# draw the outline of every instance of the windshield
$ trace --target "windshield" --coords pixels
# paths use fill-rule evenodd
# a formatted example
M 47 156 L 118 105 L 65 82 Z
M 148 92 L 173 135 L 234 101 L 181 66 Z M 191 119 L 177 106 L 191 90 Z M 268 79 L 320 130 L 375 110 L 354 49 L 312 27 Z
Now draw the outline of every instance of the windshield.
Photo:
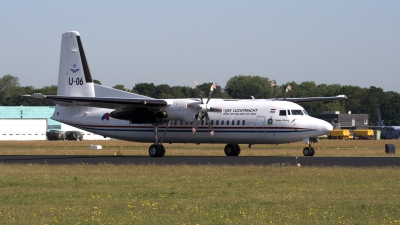
M 303 111 L 301 110 L 291 110 L 292 115 L 304 115 Z

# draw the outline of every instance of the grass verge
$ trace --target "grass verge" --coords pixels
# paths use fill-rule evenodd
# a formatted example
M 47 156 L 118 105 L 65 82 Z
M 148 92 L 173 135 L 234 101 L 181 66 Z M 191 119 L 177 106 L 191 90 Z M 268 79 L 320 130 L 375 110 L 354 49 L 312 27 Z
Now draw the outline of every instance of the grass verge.
M 0 141 L 0 154 L 3 155 L 111 155 L 134 156 L 148 156 L 149 143 L 141 143 L 116 140 L 87 140 L 83 141 Z M 400 140 L 323 140 L 312 145 L 316 151 L 315 157 L 322 156 L 400 156 L 399 150 L 394 154 L 385 154 L 385 143 L 391 143 L 396 146 L 400 146 Z M 302 156 L 302 150 L 307 144 L 300 142 L 295 143 L 275 145 L 254 145 L 250 148 L 246 145 L 241 145 L 241 156 Z M 224 156 L 224 148 L 225 144 L 203 144 L 199 145 L 193 144 L 171 144 L 165 143 L 166 152 L 166 156 Z M 101 145 L 103 149 L 99 150 L 89 149 L 89 145 Z
M 395 167 L 373 168 L 315 167 L 279 166 L 195 166 L 181 165 L 171 166 L 137 165 L 12 165 L 0 164 L 0 224 L 184 224 L 391 224 L 400 222 L 400 169 Z

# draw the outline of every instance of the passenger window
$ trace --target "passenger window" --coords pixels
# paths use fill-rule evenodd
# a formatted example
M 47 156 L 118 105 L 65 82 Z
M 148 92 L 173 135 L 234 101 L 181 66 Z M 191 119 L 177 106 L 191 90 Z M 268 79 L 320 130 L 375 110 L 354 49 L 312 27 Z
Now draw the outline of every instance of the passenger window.
M 237 125 L 240 125 L 240 120 L 237 120 Z
M 224 125 L 224 120 L 221 120 L 221 125 Z
M 232 120 L 232 125 L 235 125 L 234 120 Z
M 226 125 L 229 125 L 229 120 L 227 120 Z
M 280 110 L 279 115 L 280 116 L 286 116 L 286 110 Z
M 213 120 L 211 120 L 211 125 L 213 125 Z
M 201 125 L 204 125 L 204 120 L 201 120 Z
M 188 125 L 188 122 L 185 122 L 185 125 Z
M 219 120 L 216 120 L 216 125 L 219 125 Z
M 245 125 L 245 120 L 243 120 L 242 123 L 242 125 Z
M 174 125 L 177 125 L 177 120 L 174 120 Z
M 183 125 L 183 120 L 181 120 L 180 123 L 180 125 Z

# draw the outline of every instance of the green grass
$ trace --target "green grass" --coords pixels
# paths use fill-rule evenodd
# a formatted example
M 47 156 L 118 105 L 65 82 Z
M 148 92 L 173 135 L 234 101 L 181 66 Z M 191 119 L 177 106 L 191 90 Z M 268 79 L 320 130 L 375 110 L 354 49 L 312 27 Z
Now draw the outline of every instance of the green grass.
M 148 156 L 148 149 L 151 143 L 140 143 L 115 140 L 96 140 L 92 141 L 88 140 L 82 141 L 0 141 L 0 154 L 3 155 L 111 155 L 134 156 Z M 400 140 L 321 140 L 320 142 L 312 144 L 316 151 L 315 157 L 324 156 L 393 156 L 398 157 L 400 153 L 399 149 L 395 154 L 385 154 L 385 143 L 391 143 L 396 146 L 400 146 Z M 240 145 L 242 150 L 240 156 L 303 156 L 302 150 L 307 144 L 300 142 L 295 143 L 275 145 L 254 145 L 250 148 L 244 144 Z M 199 145 L 193 144 L 171 144 L 165 143 L 166 152 L 166 156 L 224 156 L 224 148 L 225 144 L 203 144 Z M 96 145 L 102 145 L 102 149 L 98 150 L 88 149 L 91 144 Z
M 294 165 L 278 166 L 198 166 L 178 165 L 174 166 L 138 165 L 24 165 L 12 165 L 0 164 L 0 224 L 222 224 L 393 224 L 400 223 L 400 170 L 396 167 L 372 168 L 318 167 L 299 167 Z

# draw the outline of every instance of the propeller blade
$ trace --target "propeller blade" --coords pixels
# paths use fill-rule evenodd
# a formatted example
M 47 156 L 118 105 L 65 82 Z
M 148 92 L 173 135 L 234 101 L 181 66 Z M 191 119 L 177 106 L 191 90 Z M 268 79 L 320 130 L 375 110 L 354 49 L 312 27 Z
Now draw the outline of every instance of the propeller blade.
M 196 131 L 200 120 L 201 121 L 203 118 L 204 114 L 203 112 L 199 112 L 199 115 L 198 113 L 197 119 L 195 123 L 193 129 L 192 127 L 192 132 L 195 133 L 196 133 Z
M 285 91 L 284 98 L 284 100 L 286 100 L 286 96 L 288 92 L 292 90 L 292 89 L 291 85 L 288 85 Z
M 199 89 L 198 84 L 199 84 L 197 81 L 195 82 L 194 83 L 197 93 L 199 96 L 201 100 L 201 103 L 204 104 L 203 99 L 201 95 L 201 91 Z
M 210 135 L 213 136 L 214 135 L 214 131 L 211 125 L 211 122 L 209 118 L 208 113 L 205 113 L 205 117 L 207 122 L 208 122 L 208 124 L 210 131 Z
M 207 102 L 205 103 L 208 104 L 211 98 L 212 93 L 214 90 L 215 88 L 216 90 L 216 86 L 217 87 L 215 83 L 213 83 L 210 88 L 210 90 Z

